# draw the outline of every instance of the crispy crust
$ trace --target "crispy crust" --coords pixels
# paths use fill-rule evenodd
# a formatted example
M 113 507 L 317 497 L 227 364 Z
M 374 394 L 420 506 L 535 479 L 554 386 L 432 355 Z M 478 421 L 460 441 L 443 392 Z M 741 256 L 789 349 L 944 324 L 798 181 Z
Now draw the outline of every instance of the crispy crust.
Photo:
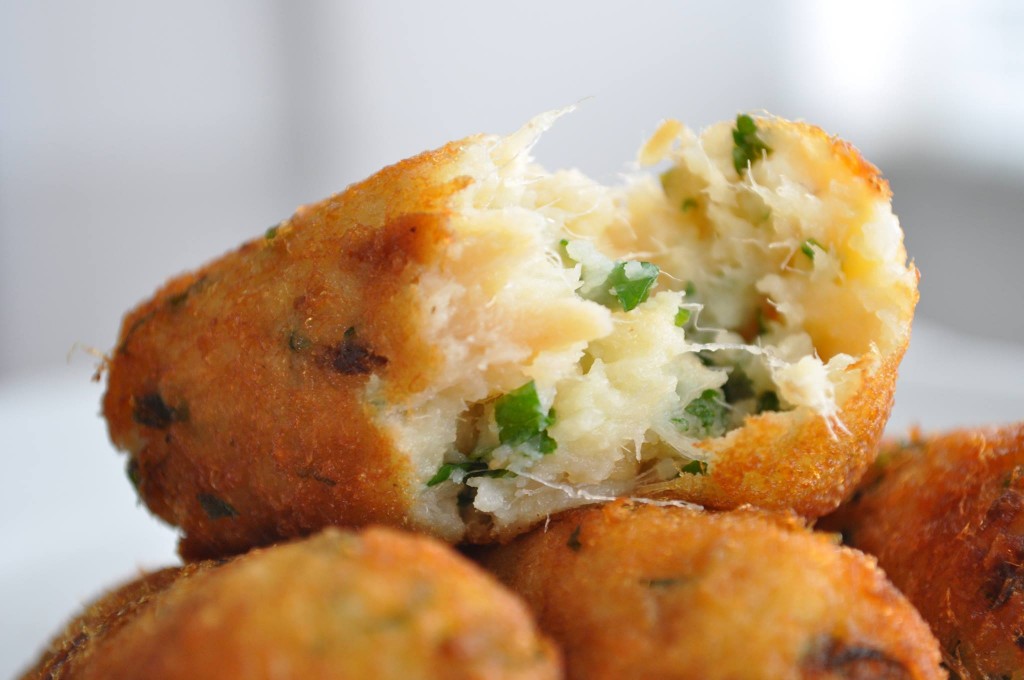
M 709 475 L 684 475 L 671 482 L 672 489 L 655 495 L 687 499 L 714 509 L 730 509 L 746 504 L 773 510 L 793 510 L 807 518 L 815 518 L 834 510 L 851 492 L 876 457 L 879 442 L 892 408 L 898 368 L 909 339 L 909 331 L 900 349 L 879 361 L 877 354 L 863 357 L 847 370 L 859 370 L 864 378 L 856 391 L 842 406 L 838 417 L 843 426 L 831 425 L 822 418 L 794 412 L 764 414 L 748 418 L 744 426 L 724 438 L 702 442 L 697 446 L 715 452 Z
M 465 171 L 466 151 L 484 138 L 469 138 L 397 164 L 323 202 L 303 208 L 266 237 L 256 239 L 196 272 L 175 278 L 125 318 L 110 368 L 103 408 L 114 444 L 129 453 L 129 475 L 150 510 L 184 530 L 179 552 L 188 560 L 228 555 L 335 525 L 356 527 L 378 523 L 454 536 L 413 517 L 424 479 L 382 425 L 366 392 L 369 381 L 379 378 L 388 404 L 400 406 L 435 382 L 445 363 L 444 350 L 424 338 L 423 306 L 416 290 L 420 275 L 442 260 L 454 238 L 451 226 L 453 197 L 473 182 Z M 892 401 L 897 369 L 908 341 L 917 287 L 900 283 L 893 295 L 894 332 L 881 349 L 872 345 L 850 368 L 836 418 L 827 421 L 807 408 L 753 417 L 726 437 L 699 442 L 712 460 L 708 476 L 686 475 L 636 494 L 670 496 L 725 509 L 750 504 L 817 517 L 835 508 L 873 459 Z M 870 199 L 889 200 L 888 184 L 852 147 L 809 125 L 773 120 L 767 124 L 800 136 L 808 154 L 819 153 L 824 139 L 844 182 L 851 178 Z M 507 540 L 526 528 L 523 522 L 501 528 L 468 526 L 471 540 Z M 825 319 L 809 332 L 827 360 L 838 343 Z
M 717 509 L 729 509 L 748 504 L 771 510 L 792 510 L 812 520 L 835 509 L 851 492 L 873 461 L 892 408 L 899 367 L 910 340 L 911 323 L 918 298 L 919 272 L 911 262 L 912 285 L 893 286 L 894 294 L 898 288 L 899 306 L 886 311 L 896 314 L 892 322 L 893 339 L 885 349 L 872 342 L 845 373 L 854 374 L 856 387 L 841 401 L 836 420 L 830 421 L 804 411 L 770 413 L 749 417 L 741 428 L 724 437 L 700 442 L 698 448 L 708 451 L 712 462 L 707 476 L 685 475 L 659 486 L 656 496 L 680 498 Z M 878 168 L 864 159 L 854 146 L 811 124 L 775 118 L 758 118 L 758 124 L 782 134 L 799 136 L 808 155 L 817 155 L 823 143 L 850 176 L 842 179 L 861 184 L 870 201 L 889 201 L 893 193 Z M 810 318 L 809 329 L 814 345 L 825 361 L 845 339 L 834 337 L 835 330 Z M 897 258 L 901 267 L 906 260 L 906 253 L 901 242 Z
M 1024 677 L 1024 588 L 1024 443 L 1024 423 L 1005 427 L 954 431 L 926 439 L 914 434 L 908 443 L 889 443 L 851 501 L 820 523 L 827 528 L 842 531 L 848 543 L 877 556 L 881 566 L 921 612 L 942 644 L 946 664 L 962 677 Z
M 208 566 L 203 563 L 195 563 L 182 568 L 167 568 L 144 575 L 111 591 L 87 607 L 83 613 L 69 623 L 65 628 L 48 646 L 37 663 L 22 676 L 23 680 L 45 679 L 50 680 L 78 678 L 90 664 L 96 650 L 106 640 L 114 636 L 151 603 L 153 599 L 177 581 L 184 581 Z
M 122 588 L 97 602 L 54 643 L 41 662 L 22 679 L 62 678 L 69 680 L 136 678 L 170 679 L 201 678 L 302 678 L 543 679 L 561 677 L 558 658 L 550 642 L 540 637 L 522 602 L 448 547 L 430 539 L 372 527 L 359 535 L 330 530 L 304 541 L 251 552 L 224 565 L 206 562 L 156 573 Z
M 401 526 L 407 523 L 411 477 L 410 463 L 372 423 L 362 393 L 371 372 L 383 376 L 396 400 L 423 387 L 440 365 L 438 350 L 423 343 L 416 331 L 419 316 L 409 289 L 423 266 L 437 256 L 448 240 L 446 201 L 469 181 L 455 173 L 465 140 L 397 164 L 321 203 L 301 208 L 269 238 L 258 238 L 194 273 L 175 278 L 124 319 L 117 348 L 109 364 L 108 388 L 102 404 L 113 442 L 130 453 L 129 473 L 152 512 L 185 530 L 180 551 L 188 560 L 235 553 L 284 538 L 308 534 L 328 525 L 360 526 L 375 522 Z
M 919 616 L 867 556 L 835 545 L 827 535 L 809 533 L 791 516 L 773 516 L 751 511 L 718 513 L 617 503 L 602 507 L 572 511 L 507 545 L 483 551 L 482 562 L 531 604 L 541 625 L 564 649 L 568 677 L 593 679 L 635 677 L 662 678 L 940 678 L 938 645 Z

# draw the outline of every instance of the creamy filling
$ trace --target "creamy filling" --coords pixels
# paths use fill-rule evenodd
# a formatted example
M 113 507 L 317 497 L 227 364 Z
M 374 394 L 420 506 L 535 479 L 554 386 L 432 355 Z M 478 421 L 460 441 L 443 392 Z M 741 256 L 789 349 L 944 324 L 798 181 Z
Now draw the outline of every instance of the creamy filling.
M 452 540 L 479 531 L 529 524 L 556 510 L 689 474 L 708 474 L 715 464 L 697 442 L 726 435 L 760 413 L 802 409 L 833 421 L 849 382 L 844 370 L 873 343 L 896 342 L 878 313 L 888 301 L 873 297 L 874 270 L 860 261 L 891 249 L 894 218 L 882 208 L 866 219 L 850 211 L 842 185 L 808 186 L 823 174 L 778 150 L 752 159 L 742 173 L 732 168 L 721 134 L 697 141 L 685 128 L 668 126 L 675 145 L 665 144 L 663 128 L 644 152 L 649 162 L 669 160 L 671 166 L 658 177 L 637 178 L 622 190 L 605 188 L 572 171 L 549 174 L 530 163 L 527 153 L 541 127 L 467 149 L 467 168 L 474 181 L 453 206 L 453 245 L 439 269 L 424 272 L 419 281 L 426 337 L 445 352 L 446 366 L 435 384 L 407 404 L 388 404 L 378 378 L 368 383 L 368 401 L 377 407 L 377 419 L 415 464 L 419 520 Z M 851 237 L 836 228 L 863 222 Z

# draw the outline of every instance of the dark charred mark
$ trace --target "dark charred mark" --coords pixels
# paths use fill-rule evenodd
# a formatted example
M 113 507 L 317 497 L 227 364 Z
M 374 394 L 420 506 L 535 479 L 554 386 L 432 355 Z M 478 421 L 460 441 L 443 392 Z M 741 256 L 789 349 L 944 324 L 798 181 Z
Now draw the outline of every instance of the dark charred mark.
M 335 370 L 344 375 L 358 375 L 370 373 L 376 368 L 380 368 L 387 364 L 387 358 L 375 354 L 368 348 L 357 341 L 354 326 L 345 331 L 343 343 L 335 350 L 332 365 Z
M 296 473 L 298 477 L 305 479 L 312 479 L 327 486 L 332 487 L 337 485 L 337 480 L 321 475 L 314 470 L 309 468 L 305 468 L 297 471 Z
M 845 643 L 834 638 L 827 638 L 824 643 L 815 645 L 814 651 L 805 658 L 802 664 L 805 670 L 830 673 L 838 677 L 851 680 L 884 679 L 908 679 L 913 676 L 902 662 L 889 656 L 883 651 L 873 647 Z
M 995 565 L 990 574 L 982 586 L 982 594 L 990 603 L 989 610 L 995 610 L 1005 605 L 1015 593 L 1024 589 L 1024 574 L 1021 570 L 1021 565 L 1019 561 L 1012 561 L 1008 559 L 1002 559 Z
M 581 525 L 577 525 L 571 533 L 566 542 L 567 547 L 575 552 L 579 552 L 582 548 L 582 544 L 579 539 L 581 529 Z
M 1014 632 L 1014 643 L 1019 649 L 1024 650 L 1024 632 L 1018 630 Z
M 200 291 L 205 285 L 207 280 L 204 275 L 195 281 L 182 291 L 168 298 L 168 305 L 173 309 L 177 309 L 183 306 L 189 297 L 195 293 Z
M 238 513 L 236 509 L 224 500 L 214 495 L 203 493 L 199 493 L 196 497 L 199 503 L 209 519 L 214 520 L 237 517 Z
M 188 419 L 188 409 L 184 406 L 170 408 L 158 392 L 150 392 L 134 399 L 133 419 L 139 424 L 156 429 L 165 429 L 175 422 L 181 422 Z
M 62 670 L 63 666 L 76 654 L 79 648 L 87 642 L 90 638 L 87 632 L 83 631 L 77 635 L 57 653 L 48 666 L 45 677 L 48 680 L 55 680 L 63 675 Z
M 308 349 L 312 346 L 312 341 L 306 336 L 298 331 L 292 331 L 289 336 L 288 343 L 289 347 L 293 352 L 300 353 Z

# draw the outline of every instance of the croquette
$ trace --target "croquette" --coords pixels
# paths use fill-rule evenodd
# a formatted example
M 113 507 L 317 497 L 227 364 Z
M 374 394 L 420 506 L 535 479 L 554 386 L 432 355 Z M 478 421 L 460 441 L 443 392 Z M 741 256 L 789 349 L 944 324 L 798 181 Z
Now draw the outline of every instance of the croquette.
M 945 663 L 958 677 L 1024 679 L 1024 443 L 1024 422 L 1010 426 L 959 430 L 923 438 L 920 433 L 886 447 L 852 499 L 822 523 L 829 528 L 841 531 L 848 543 L 876 556 L 880 565 L 928 621 L 942 645 Z
M 451 542 L 508 540 L 560 510 L 615 497 L 672 498 L 723 509 L 749 504 L 817 517 L 835 508 L 870 464 L 890 410 L 897 368 L 907 344 L 917 293 L 917 271 L 908 261 L 886 181 L 852 147 L 807 124 L 743 115 L 696 135 L 675 120 L 663 123 L 639 155 L 640 170 L 620 186 L 602 186 L 574 170 L 548 172 L 532 161 L 530 150 L 554 113 L 507 137 L 476 135 L 394 165 L 328 199 L 305 207 L 234 252 L 170 282 L 126 316 L 110 357 L 103 408 L 114 444 L 128 454 L 128 474 L 149 509 L 182 531 L 181 552 L 188 560 L 224 556 L 335 525 L 383 524 L 425 532 Z
M 330 529 L 313 538 L 251 552 L 221 565 L 212 560 L 161 571 L 123 587 L 96 602 L 66 628 L 22 680 L 113 680 L 135 678 L 174 680 L 237 678 L 241 680 L 309 678 L 360 680 L 416 679 L 541 680 L 561 678 L 560 660 L 551 643 L 539 635 L 524 604 L 476 566 L 433 538 L 403 534 L 392 529 L 370 528 L 359 535 Z
M 831 536 L 811 532 L 792 517 L 744 510 L 717 513 L 684 508 L 618 503 L 570 511 L 504 546 L 483 548 L 479 559 L 534 608 L 540 627 L 564 649 L 567 678 L 594 680 L 630 678 L 677 679 L 944 678 L 937 642 L 920 616 L 866 555 L 839 545 Z

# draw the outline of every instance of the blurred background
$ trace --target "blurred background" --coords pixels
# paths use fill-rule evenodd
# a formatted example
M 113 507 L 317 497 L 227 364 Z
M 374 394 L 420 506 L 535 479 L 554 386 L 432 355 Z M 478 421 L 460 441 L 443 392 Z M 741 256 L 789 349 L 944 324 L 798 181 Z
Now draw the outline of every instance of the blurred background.
M 171 275 L 202 263 L 286 217 L 300 204 L 324 197 L 396 160 L 474 132 L 509 133 L 538 112 L 582 101 L 534 150 L 548 167 L 577 166 L 601 180 L 614 181 L 662 117 L 678 117 L 695 128 L 757 109 L 809 121 L 854 142 L 890 179 L 909 251 L 923 273 L 914 341 L 904 366 L 891 431 L 917 423 L 929 429 L 1024 419 L 1024 228 L 1024 134 L 1024 4 L 1015 1 L 703 2 L 520 1 L 515 3 L 381 1 L 372 3 L 313 1 L 41 2 L 0 1 L 0 436 L 0 677 L 24 665 L 66 616 L 105 585 L 174 558 L 174 534 L 138 508 L 97 413 L 102 386 L 88 381 L 96 361 L 83 347 L 105 351 L 114 344 L 121 315 Z

